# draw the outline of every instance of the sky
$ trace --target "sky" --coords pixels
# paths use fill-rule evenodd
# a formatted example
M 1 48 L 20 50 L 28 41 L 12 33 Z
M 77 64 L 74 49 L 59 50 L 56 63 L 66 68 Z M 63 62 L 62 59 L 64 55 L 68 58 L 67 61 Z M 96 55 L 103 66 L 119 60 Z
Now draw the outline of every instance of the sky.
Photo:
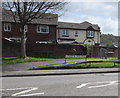
M 110 2 L 81 2 L 75 1 L 77 2 L 69 2 L 65 7 L 63 15 L 60 18 L 59 16 L 59 21 L 68 22 L 80 23 L 86 21 L 87 21 L 93 24 L 98 24 L 98 25 L 101 29 L 101 33 L 104 34 L 112 34 L 116 36 L 118 36 L 118 2 L 112 2 L 114 1 Z

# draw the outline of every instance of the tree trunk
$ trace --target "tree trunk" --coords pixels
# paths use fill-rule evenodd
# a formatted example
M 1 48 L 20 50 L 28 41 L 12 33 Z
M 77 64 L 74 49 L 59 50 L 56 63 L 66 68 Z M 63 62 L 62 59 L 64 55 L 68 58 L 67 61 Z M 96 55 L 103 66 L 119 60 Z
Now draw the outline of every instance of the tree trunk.
M 26 57 L 26 33 L 24 29 L 24 26 L 22 26 L 21 29 L 22 33 L 21 31 L 21 58 L 25 59 Z

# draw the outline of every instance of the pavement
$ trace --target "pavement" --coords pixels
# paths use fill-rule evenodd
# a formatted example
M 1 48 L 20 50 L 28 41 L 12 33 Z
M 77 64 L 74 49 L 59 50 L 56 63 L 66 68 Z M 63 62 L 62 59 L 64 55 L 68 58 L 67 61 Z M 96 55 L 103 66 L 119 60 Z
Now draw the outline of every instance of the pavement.
M 4 77 L 15 77 L 30 76 L 38 76 L 53 75 L 64 75 L 79 74 L 85 74 L 100 73 L 111 73 L 120 72 L 120 70 L 117 68 L 91 68 L 87 69 L 89 68 L 85 69 L 62 69 L 58 70 L 60 69 L 53 70 L 49 69 L 51 70 L 27 70 L 32 67 L 41 66 L 49 64 L 62 63 L 64 62 L 64 60 L 60 60 L 58 61 L 54 61 L 38 62 L 33 62 L 25 63 L 13 64 L 3 65 L 2 69 L 2 73 L 1 76 Z M 78 60 L 73 59 L 75 60 L 67 60 L 67 62 L 83 61 L 85 61 L 85 59 L 80 59 L 82 60 L 76 59 Z M 89 59 L 86 61 L 91 61 L 91 60 L 93 61 L 106 60 L 104 59 Z
M 57 70 L 41 70 L 27 71 L 5 71 L 2 73 L 2 77 L 15 77 L 30 76 L 39 76 L 54 75 L 65 75 L 80 74 L 86 74 L 101 73 L 113 73 L 120 72 L 120 70 L 117 69 L 119 68 L 92 68 L 90 69 L 74 69 L 70 70 L 72 69 Z

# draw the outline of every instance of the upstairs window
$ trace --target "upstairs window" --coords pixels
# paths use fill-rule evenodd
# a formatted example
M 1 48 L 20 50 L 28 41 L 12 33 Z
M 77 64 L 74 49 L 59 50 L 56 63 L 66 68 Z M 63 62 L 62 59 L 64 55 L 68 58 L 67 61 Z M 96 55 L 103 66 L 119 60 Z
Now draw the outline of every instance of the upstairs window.
M 87 31 L 87 37 L 94 37 L 94 31 Z
M 78 37 L 78 32 L 76 31 L 74 36 L 77 37 Z
M 37 33 L 49 33 L 49 27 L 44 25 L 38 25 L 37 28 Z
M 24 32 L 28 32 L 28 26 L 26 24 L 24 27 Z
M 7 32 L 11 31 L 11 23 L 4 23 L 4 31 L 8 31 Z
M 69 31 L 65 29 L 62 31 L 62 37 L 69 37 Z

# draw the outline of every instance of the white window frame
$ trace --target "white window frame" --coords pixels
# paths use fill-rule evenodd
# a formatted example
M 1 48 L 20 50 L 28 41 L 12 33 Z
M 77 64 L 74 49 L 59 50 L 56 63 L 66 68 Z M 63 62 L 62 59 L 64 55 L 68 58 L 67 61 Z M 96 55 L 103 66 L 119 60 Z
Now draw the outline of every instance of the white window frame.
M 43 25 L 37 25 L 37 33 L 49 34 L 47 33 L 49 33 L 49 26 Z M 47 32 L 43 32 L 42 30 L 43 29 L 41 28 L 46 29 Z M 44 28 L 45 26 L 46 28 Z
M 65 37 L 69 37 L 69 31 L 70 30 L 64 29 L 62 31 L 62 36 Z
M 87 37 L 94 37 L 94 31 L 87 31 Z
M 28 25 L 25 25 L 24 28 L 24 32 L 28 32 Z M 21 27 L 20 28 L 20 32 L 22 32 Z
M 9 32 L 11 31 L 11 23 L 4 23 L 4 31 Z
M 36 41 L 36 43 L 38 43 L 43 44 L 41 43 L 46 44 L 49 42 L 45 41 Z
M 28 25 L 25 25 L 24 28 L 24 32 L 28 32 Z
M 77 37 L 78 37 L 78 31 L 75 31 L 75 32 L 74 36 Z

